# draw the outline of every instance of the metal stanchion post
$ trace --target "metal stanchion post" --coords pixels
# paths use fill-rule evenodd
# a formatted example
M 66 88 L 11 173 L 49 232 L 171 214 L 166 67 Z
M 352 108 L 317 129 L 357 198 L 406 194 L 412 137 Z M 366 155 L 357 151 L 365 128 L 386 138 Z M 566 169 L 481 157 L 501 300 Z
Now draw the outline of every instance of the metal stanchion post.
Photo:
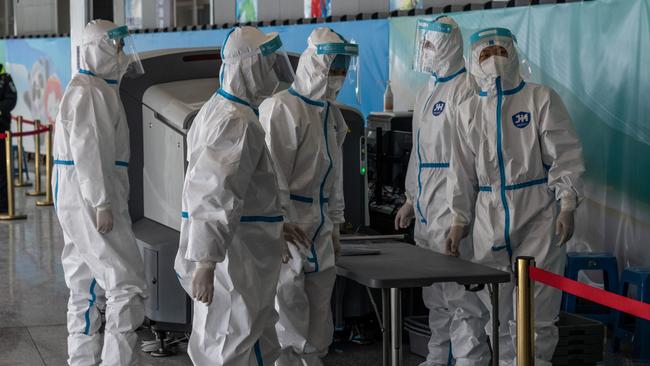
M 51 206 L 54 204 L 53 200 L 51 184 L 52 176 L 53 163 L 52 159 L 53 131 L 53 127 L 50 123 L 46 136 L 46 190 L 45 199 L 36 202 L 36 206 Z
M 26 193 L 27 196 L 42 196 L 46 194 L 41 189 L 41 162 L 40 145 L 41 141 L 40 137 L 40 133 L 34 134 L 35 152 L 35 175 L 34 190 Z M 35 130 L 38 131 L 41 126 L 39 120 L 35 120 Z
M 15 183 L 13 187 L 28 187 L 32 185 L 32 184 L 24 180 L 24 171 L 23 169 L 24 159 L 23 136 L 21 135 L 23 131 L 23 120 L 22 116 L 18 116 L 17 120 L 18 132 L 19 133 L 18 138 L 18 154 L 17 158 L 18 172 L 18 178 Z
M 533 286 L 529 276 L 529 267 L 535 265 L 535 261 L 533 257 L 517 257 L 517 292 L 516 326 L 517 332 L 516 336 L 517 342 L 517 366 L 534 366 L 534 304 L 533 297 L 534 293 Z
M 7 220 L 5 221 L 14 220 L 25 219 L 28 217 L 25 215 L 16 215 L 15 212 L 14 189 L 14 185 L 12 167 L 12 143 L 11 132 L 7 130 L 5 139 L 6 159 L 5 166 L 7 174 L 6 178 L 7 182 L 7 193 L 8 213 L 0 215 L 0 220 Z

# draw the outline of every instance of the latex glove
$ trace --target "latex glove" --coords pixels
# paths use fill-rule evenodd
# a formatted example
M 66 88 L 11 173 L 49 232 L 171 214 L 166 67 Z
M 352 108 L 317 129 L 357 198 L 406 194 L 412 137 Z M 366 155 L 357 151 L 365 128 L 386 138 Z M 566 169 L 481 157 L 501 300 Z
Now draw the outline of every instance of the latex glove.
M 198 263 L 193 275 L 191 289 L 192 287 L 192 297 L 197 301 L 210 305 L 213 299 L 214 289 L 214 271 L 216 264 L 213 262 L 202 262 Z
M 408 200 L 398 211 L 395 218 L 395 230 L 398 231 L 409 227 L 413 218 L 414 218 L 415 214 L 414 208 L 412 204 Z
M 460 243 L 463 238 L 468 234 L 467 226 L 459 225 L 452 225 L 446 240 L 445 245 L 447 255 L 458 257 L 460 255 L 459 250 Z
M 560 235 L 560 239 L 557 245 L 559 247 L 565 244 L 572 237 L 574 229 L 574 211 L 570 210 L 561 210 L 557 218 L 556 223 L 556 235 Z
M 332 233 L 332 238 L 335 256 L 335 259 L 339 257 L 341 252 L 340 235 L 340 224 L 334 224 L 334 227 Z
M 96 209 L 96 228 L 98 232 L 102 234 L 106 234 L 110 232 L 113 228 L 113 216 L 112 211 L 110 205 L 106 206 L 100 207 Z
M 302 229 L 297 225 L 285 222 L 283 225 L 283 236 L 285 241 L 285 245 L 283 249 L 282 259 L 283 263 L 287 263 L 291 259 L 293 258 L 286 243 L 290 243 L 296 247 L 299 251 L 303 250 L 305 251 L 309 249 L 312 244 L 312 242 Z

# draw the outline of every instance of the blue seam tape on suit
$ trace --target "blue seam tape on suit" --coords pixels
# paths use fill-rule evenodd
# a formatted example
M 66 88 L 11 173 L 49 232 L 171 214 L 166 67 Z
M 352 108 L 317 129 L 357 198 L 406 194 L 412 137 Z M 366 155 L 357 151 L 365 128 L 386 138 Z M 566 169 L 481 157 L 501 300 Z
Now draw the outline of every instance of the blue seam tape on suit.
M 504 236 L 506 249 L 510 258 L 512 257 L 512 249 L 510 239 L 510 214 L 506 194 L 506 183 L 504 160 L 502 148 L 502 140 L 503 136 L 502 127 L 502 119 L 503 93 L 501 83 L 501 77 L 497 77 L 496 81 L 497 95 L 496 117 L 497 141 L 497 153 L 500 177 L 501 194 L 500 194 L 505 216 L 504 219 Z
M 272 223 L 277 222 L 281 222 L 284 220 L 283 216 L 241 216 L 240 218 L 240 222 L 248 222 L 246 223 L 255 222 L 267 222 Z
M 254 350 L 258 366 L 264 366 L 264 364 L 260 346 L 259 340 L 255 342 L 254 349 Z
M 292 194 L 290 194 L 290 199 L 296 201 L 307 203 L 313 203 L 313 198 L 309 197 Z
M 548 180 L 549 179 L 545 177 L 538 179 L 529 181 L 505 186 L 505 190 L 517 190 L 526 188 L 538 185 L 546 184 Z M 492 192 L 492 187 L 490 186 L 479 186 L 479 191 L 482 192 Z
M 93 279 L 90 286 L 89 292 L 91 296 L 89 300 L 89 305 L 87 310 L 84 315 L 85 321 L 85 328 L 84 333 L 85 335 L 89 335 L 90 327 L 90 312 L 92 309 L 96 300 L 96 295 L 94 290 L 96 285 L 96 281 L 97 280 Z

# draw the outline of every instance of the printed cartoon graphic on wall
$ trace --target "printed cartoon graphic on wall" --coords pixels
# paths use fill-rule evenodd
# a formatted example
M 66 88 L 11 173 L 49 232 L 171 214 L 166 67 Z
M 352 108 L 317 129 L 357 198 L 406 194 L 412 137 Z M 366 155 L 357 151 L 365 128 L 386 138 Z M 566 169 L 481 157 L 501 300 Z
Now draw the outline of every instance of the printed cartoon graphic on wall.
M 4 61 L 7 71 L 11 74 L 18 91 L 18 99 L 17 104 L 12 114 L 21 116 L 30 120 L 38 119 L 43 123 L 54 123 L 58 112 L 58 107 L 65 87 L 70 79 L 70 44 L 68 38 L 48 38 L 44 39 L 13 39 L 5 40 L 5 57 Z M 31 139 L 27 139 L 26 146 L 28 151 Z
M 45 58 L 41 58 L 32 64 L 31 69 L 28 75 L 28 89 L 24 90 L 21 97 L 33 119 L 39 119 L 44 122 L 54 123 L 58 110 L 58 106 L 62 96 L 62 86 L 58 76 L 52 73 L 51 61 Z

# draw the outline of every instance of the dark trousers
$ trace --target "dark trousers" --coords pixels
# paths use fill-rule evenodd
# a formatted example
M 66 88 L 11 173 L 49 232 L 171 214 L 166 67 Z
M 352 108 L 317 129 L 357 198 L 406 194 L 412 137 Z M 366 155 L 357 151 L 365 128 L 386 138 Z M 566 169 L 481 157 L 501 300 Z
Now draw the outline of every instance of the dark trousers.
M 7 212 L 8 207 L 7 198 L 7 188 L 6 165 L 6 148 L 5 141 L 3 138 L 0 142 L 0 212 Z M 2 121 L 0 121 L 0 133 L 4 133 L 5 131 Z
M 0 140 L 0 212 L 7 212 L 7 187 L 6 166 L 5 139 Z

